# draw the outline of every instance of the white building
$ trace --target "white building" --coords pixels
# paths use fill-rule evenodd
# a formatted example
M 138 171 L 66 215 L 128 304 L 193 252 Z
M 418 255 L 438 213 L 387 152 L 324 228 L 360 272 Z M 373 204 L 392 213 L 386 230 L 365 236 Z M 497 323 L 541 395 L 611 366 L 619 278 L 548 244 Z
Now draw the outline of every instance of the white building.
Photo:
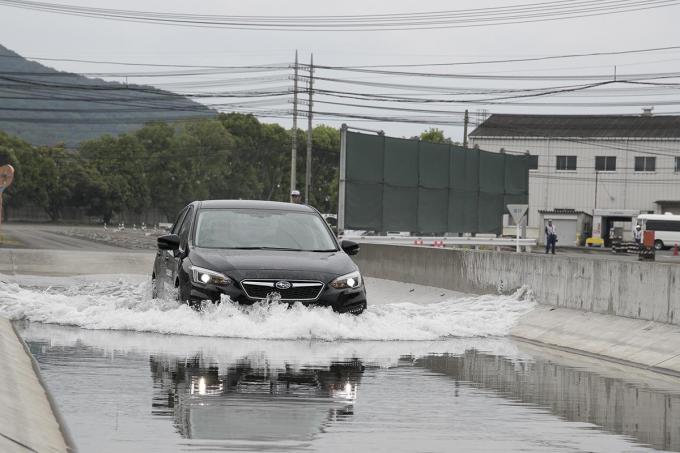
M 543 218 L 539 211 L 572 211 L 594 214 L 591 236 L 607 238 L 614 227 L 624 231 L 624 237 L 629 237 L 632 227 L 630 218 L 640 212 L 667 212 L 680 213 L 680 116 L 653 116 L 648 112 L 639 116 L 571 115 L 517 115 L 493 114 L 469 135 L 471 145 L 492 152 L 527 153 L 537 156 L 537 163 L 529 176 L 529 235 L 542 238 Z M 573 224 L 564 221 L 559 243 L 569 243 L 584 232 L 576 231 L 576 217 Z

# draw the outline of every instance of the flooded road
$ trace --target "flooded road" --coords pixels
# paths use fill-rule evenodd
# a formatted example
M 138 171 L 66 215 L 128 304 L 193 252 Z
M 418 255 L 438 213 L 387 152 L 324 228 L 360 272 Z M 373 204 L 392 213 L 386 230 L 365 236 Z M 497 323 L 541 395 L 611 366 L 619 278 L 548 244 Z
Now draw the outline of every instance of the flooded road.
M 465 338 L 418 342 L 284 341 L 172 336 L 132 332 L 95 331 L 36 323 L 18 323 L 19 333 L 25 338 L 81 452 L 254 451 L 299 451 L 332 452 L 356 451 L 415 452 L 476 451 L 597 452 L 650 451 L 656 449 L 680 450 L 680 393 L 655 388 L 613 370 L 561 365 L 504 338 Z
M 0 314 L 13 319 L 20 335 L 26 340 L 80 452 L 266 451 L 271 452 L 416 452 L 606 452 L 680 450 L 680 380 L 577 357 L 517 342 L 506 336 L 519 317 L 534 307 L 530 291 L 522 290 L 513 295 L 467 295 L 439 289 L 373 279 L 366 280 L 373 303 L 363 316 L 340 315 L 324 309 L 261 304 L 249 308 L 224 304 L 197 312 L 171 301 L 152 300 L 147 276 L 87 276 L 55 277 L 15 275 L 0 282 Z

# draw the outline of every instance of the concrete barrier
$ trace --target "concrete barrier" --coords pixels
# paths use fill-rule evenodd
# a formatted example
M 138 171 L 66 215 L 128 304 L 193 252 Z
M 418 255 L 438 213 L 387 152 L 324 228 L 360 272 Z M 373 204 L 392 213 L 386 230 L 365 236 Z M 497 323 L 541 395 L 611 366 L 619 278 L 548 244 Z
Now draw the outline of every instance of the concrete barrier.
M 130 274 L 139 273 L 151 275 L 155 255 L 155 251 L 135 251 L 121 250 L 120 252 L 68 250 L 34 249 L 2 249 L 0 256 L 0 274 L 10 275 L 19 274 L 61 276 L 88 274 L 118 274 L 123 273 Z
M 586 256 L 559 256 L 476 250 L 462 250 L 376 244 L 362 244 L 356 261 L 363 273 L 369 276 L 480 294 L 498 292 L 507 293 L 528 284 L 540 303 L 552 306 L 680 325 L 680 266 L 671 264 L 629 261 Z
M 0 451 L 8 453 L 15 452 L 52 452 L 57 453 L 74 451 L 73 445 L 39 377 L 37 367 L 22 340 L 19 338 L 8 320 L 0 318 L 0 356 L 4 362 L 0 370 L 0 420 L 2 420 L 0 431 Z
M 355 260 L 366 276 L 419 284 L 472 293 L 509 293 L 527 284 L 533 291 L 539 307 L 521 318 L 510 334 L 515 338 L 579 354 L 680 377 L 680 333 L 678 316 L 680 305 L 680 265 L 626 261 L 585 256 L 552 256 L 471 250 L 458 250 L 375 244 L 363 244 Z
M 680 397 L 677 393 L 677 383 L 669 389 L 664 385 L 654 386 L 654 376 L 641 376 L 641 380 L 637 382 L 626 372 L 613 372 L 607 369 L 596 368 L 595 372 L 581 368 L 582 363 L 571 364 L 552 355 L 547 360 L 540 357 L 540 351 L 531 351 L 536 361 L 525 362 L 499 357 L 474 350 L 468 350 L 462 355 L 434 355 L 416 360 L 416 365 L 467 383 L 496 392 L 509 400 L 546 409 L 555 415 L 571 422 L 594 424 L 606 431 L 635 439 L 639 442 L 661 450 L 680 451 Z

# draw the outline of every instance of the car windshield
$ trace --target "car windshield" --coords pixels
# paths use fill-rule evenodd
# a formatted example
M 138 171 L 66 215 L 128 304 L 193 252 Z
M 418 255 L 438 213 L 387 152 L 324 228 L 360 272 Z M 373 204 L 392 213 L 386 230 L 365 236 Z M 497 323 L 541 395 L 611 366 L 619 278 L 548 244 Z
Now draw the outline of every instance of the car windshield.
M 274 249 L 304 251 L 333 251 L 337 250 L 336 244 L 321 218 L 313 213 L 277 210 L 245 209 L 204 209 L 199 212 L 195 240 L 195 246 L 209 248 L 257 249 Z

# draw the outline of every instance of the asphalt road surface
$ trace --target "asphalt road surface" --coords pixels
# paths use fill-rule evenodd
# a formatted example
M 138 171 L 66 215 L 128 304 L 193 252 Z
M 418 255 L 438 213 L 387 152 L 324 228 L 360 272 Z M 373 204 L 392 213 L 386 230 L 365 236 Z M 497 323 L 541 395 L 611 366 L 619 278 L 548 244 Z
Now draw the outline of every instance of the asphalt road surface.
M 3 237 L 3 245 L 6 247 L 55 250 L 85 250 L 108 251 L 121 251 L 122 248 L 103 243 L 68 236 L 60 232 L 64 230 L 64 227 L 50 225 L 32 224 L 23 224 L 5 223 L 0 226 L 0 233 Z

